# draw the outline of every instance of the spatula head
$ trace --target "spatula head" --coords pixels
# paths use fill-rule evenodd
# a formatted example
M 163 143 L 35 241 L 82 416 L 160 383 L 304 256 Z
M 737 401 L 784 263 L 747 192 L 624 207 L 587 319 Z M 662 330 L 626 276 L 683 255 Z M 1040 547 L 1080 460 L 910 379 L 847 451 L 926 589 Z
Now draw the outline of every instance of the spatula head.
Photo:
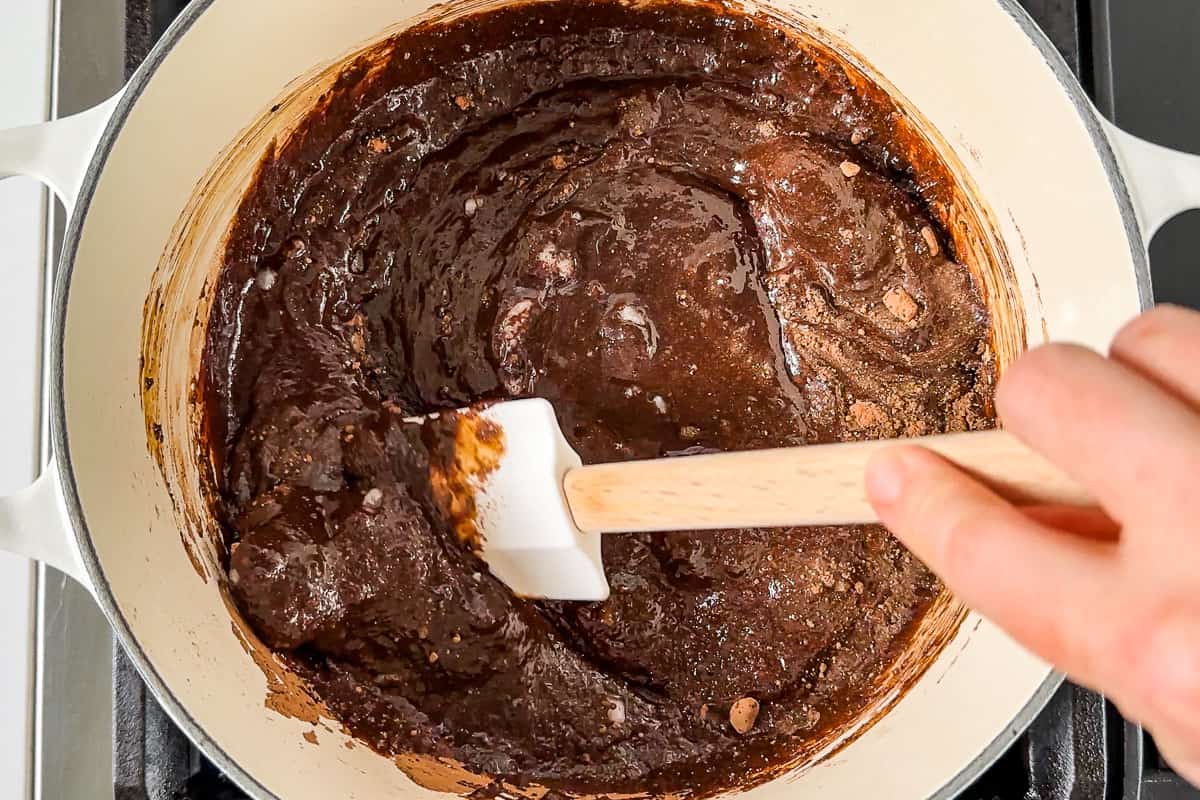
M 568 470 L 582 466 L 580 458 L 564 438 L 551 404 L 539 398 L 498 403 L 481 411 L 479 416 L 499 427 L 502 433 L 502 452 L 498 465 L 474 487 L 482 556 L 492 573 L 519 595 L 526 597 L 581 601 L 602 601 L 610 594 L 601 559 L 601 534 L 584 532 L 575 525 L 562 485 Z

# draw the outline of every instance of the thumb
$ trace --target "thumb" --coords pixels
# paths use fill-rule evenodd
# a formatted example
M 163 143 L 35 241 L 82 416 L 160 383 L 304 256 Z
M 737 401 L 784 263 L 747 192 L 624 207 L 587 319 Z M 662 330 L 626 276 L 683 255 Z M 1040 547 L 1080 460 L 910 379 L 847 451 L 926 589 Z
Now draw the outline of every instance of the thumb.
M 867 466 L 866 491 L 882 522 L 967 604 L 1005 629 L 1022 644 L 1086 683 L 1097 682 L 1106 662 L 1089 633 L 1101 608 L 1108 603 L 1116 568 L 1110 544 L 1064 533 L 1034 520 L 938 455 L 917 446 L 898 446 L 879 455 Z

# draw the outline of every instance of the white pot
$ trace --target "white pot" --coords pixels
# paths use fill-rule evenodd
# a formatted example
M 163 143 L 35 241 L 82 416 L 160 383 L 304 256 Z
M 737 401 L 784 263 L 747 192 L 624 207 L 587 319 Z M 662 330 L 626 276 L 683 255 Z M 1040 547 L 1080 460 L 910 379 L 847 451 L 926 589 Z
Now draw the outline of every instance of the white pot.
M 313 726 L 266 706 L 265 652 L 243 646 L 212 572 L 211 557 L 196 534 L 212 524 L 196 511 L 196 469 L 189 452 L 187 399 L 196 361 L 188 326 L 203 303 L 203 245 L 219 234 L 263 140 L 252 136 L 227 155 L 224 183 L 212 184 L 207 218 L 191 206 L 193 233 L 178 239 L 172 233 L 214 162 L 291 84 L 431 6 L 422 0 L 313 0 L 195 0 L 165 36 L 119 99 L 75 118 L 0 134 L 0 174 L 31 174 L 45 179 L 73 209 L 52 319 L 52 421 L 56 463 L 30 490 L 0 502 L 0 547 L 46 560 L 90 586 L 120 640 L 166 710 L 205 754 L 253 796 L 294 799 L 435 796 L 365 746 L 348 749 L 335 723 L 319 729 L 315 746 L 302 737 Z M 846 43 L 923 116 L 968 178 L 1011 262 L 1009 293 L 1024 316 L 1024 341 L 1069 340 L 1103 348 L 1118 327 L 1151 302 L 1144 240 L 1173 213 L 1200 205 L 1200 159 L 1148 145 L 1102 124 L 1053 48 L 1013 0 L 770 0 L 758 5 L 788 12 Z M 952 797 L 1009 746 L 1058 685 L 1056 676 L 987 621 L 971 615 L 908 693 L 852 742 L 815 766 L 783 776 L 747 792 L 755 798 Z M 154 311 L 165 332 L 158 344 L 156 420 L 168 430 L 166 480 L 147 441 L 142 399 L 143 310 Z M 167 245 L 197 251 L 174 275 L 155 274 Z M 177 515 L 168 482 L 191 517 Z

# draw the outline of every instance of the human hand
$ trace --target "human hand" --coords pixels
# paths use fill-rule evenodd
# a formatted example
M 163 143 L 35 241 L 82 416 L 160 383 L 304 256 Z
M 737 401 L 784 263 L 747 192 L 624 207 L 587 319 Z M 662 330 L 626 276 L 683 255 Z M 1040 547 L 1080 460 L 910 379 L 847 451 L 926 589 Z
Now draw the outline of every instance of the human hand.
M 1200 784 L 1200 313 L 1162 306 L 1132 321 L 1114 340 L 1108 358 L 1078 346 L 1052 345 L 1027 353 L 1003 375 L 997 394 L 997 408 L 1007 429 L 1088 488 L 1104 509 L 1016 508 L 943 459 L 920 447 L 903 444 L 877 457 L 868 467 L 866 491 L 884 523 L 967 603 L 1077 681 L 1109 695 L 1125 715 L 1143 724 L 1155 737 L 1162 753 L 1185 778 Z

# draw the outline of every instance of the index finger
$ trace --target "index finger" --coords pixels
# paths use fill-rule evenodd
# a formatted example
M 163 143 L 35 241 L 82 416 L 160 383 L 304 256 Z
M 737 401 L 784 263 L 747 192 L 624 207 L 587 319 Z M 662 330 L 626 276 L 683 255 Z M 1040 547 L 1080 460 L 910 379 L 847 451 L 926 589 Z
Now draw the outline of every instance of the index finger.
M 1197 354 L 1200 350 L 1200 313 L 1187 309 L 1169 305 L 1163 305 L 1141 315 L 1123 327 L 1110 346 L 1110 356 L 1151 380 L 1194 408 L 1200 409 L 1200 371 L 1197 367 Z
M 1088 488 L 1117 522 L 1128 523 L 1133 517 L 1166 512 L 1192 500 L 1194 481 L 1188 477 L 1200 474 L 1200 417 L 1184 402 L 1132 369 L 1079 346 L 1050 345 L 1026 354 L 1003 375 L 997 394 L 997 405 L 1007 429 Z

